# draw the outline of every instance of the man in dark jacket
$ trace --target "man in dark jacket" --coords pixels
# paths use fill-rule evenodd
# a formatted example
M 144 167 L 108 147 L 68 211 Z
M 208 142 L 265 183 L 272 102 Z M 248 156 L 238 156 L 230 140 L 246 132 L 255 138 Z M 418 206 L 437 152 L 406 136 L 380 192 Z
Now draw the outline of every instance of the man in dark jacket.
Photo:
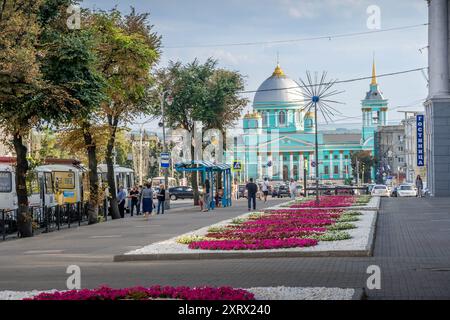
M 253 210 L 256 210 L 256 195 L 258 190 L 258 186 L 253 182 L 253 178 L 250 178 L 249 182 L 246 186 L 248 199 L 248 210 L 251 211 L 251 205 L 253 202 Z

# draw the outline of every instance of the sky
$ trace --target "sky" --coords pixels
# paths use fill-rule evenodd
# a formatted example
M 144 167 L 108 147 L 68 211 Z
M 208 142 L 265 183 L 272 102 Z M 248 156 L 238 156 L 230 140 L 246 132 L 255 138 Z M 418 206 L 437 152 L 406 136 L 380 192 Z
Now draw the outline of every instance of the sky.
M 226 0 L 139 0 L 129 1 L 107 0 L 84 0 L 81 6 L 100 9 L 110 9 L 115 6 L 126 14 L 132 5 L 139 12 L 148 12 L 155 31 L 162 36 L 163 52 L 158 67 L 165 67 L 169 61 L 191 62 L 196 58 L 204 62 L 209 56 L 218 59 L 220 67 L 238 71 L 245 76 L 246 90 L 256 90 L 263 81 L 272 74 L 277 62 L 277 54 L 282 68 L 287 75 L 295 80 L 305 77 L 306 71 L 327 71 L 330 78 L 341 80 L 370 76 L 374 54 L 379 74 L 408 70 L 427 66 L 427 26 L 346 37 L 333 38 L 334 35 L 375 31 L 368 28 L 367 23 L 371 16 L 367 11 L 369 6 L 378 6 L 380 10 L 380 30 L 428 23 L 426 0 L 418 0 Z M 422 104 L 428 93 L 426 78 L 420 71 L 379 79 L 379 85 L 391 109 L 388 116 L 390 123 L 398 122 L 405 116 L 397 111 L 419 111 L 423 109 Z M 335 85 L 336 89 L 344 91 L 336 99 L 346 104 L 337 106 L 343 115 L 335 118 L 335 125 L 345 128 L 361 123 L 361 102 L 369 88 L 370 79 L 356 82 Z M 229 45 L 253 42 L 265 42 L 316 37 L 332 37 L 318 40 L 250 45 Z M 156 128 L 157 123 L 150 123 L 147 128 Z M 254 93 L 244 95 L 252 101 Z

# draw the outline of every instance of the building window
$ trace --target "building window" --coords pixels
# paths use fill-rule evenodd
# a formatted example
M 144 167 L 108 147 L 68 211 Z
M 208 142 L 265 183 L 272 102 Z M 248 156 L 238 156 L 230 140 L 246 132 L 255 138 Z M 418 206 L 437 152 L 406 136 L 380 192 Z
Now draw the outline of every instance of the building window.
M 336 155 L 334 155 L 334 159 L 337 160 L 338 158 L 338 156 Z
M 330 167 L 326 166 L 324 168 L 324 174 L 327 175 L 329 174 L 329 168 Z
M 328 160 L 329 158 L 329 156 L 327 155 L 325 155 L 325 160 Z
M 339 166 L 335 165 L 334 168 L 334 173 L 335 175 L 339 174 Z
M 286 125 L 286 113 L 284 111 L 280 111 L 279 114 L 279 125 L 282 126 Z
M 346 160 L 349 159 L 349 155 L 345 155 L 344 157 Z

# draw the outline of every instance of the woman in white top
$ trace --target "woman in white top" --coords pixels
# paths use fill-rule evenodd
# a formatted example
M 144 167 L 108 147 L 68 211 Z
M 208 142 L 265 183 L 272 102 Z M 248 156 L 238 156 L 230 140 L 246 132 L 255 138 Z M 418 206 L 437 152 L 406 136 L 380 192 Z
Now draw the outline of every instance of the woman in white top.
M 297 181 L 296 183 L 294 179 L 291 179 L 290 182 L 289 187 L 290 191 L 290 195 L 292 199 L 295 199 L 297 195 Z
M 267 177 L 266 177 L 263 182 L 261 186 L 261 189 L 263 193 L 264 198 L 264 202 L 267 202 L 267 197 L 269 192 L 269 188 L 270 184 Z

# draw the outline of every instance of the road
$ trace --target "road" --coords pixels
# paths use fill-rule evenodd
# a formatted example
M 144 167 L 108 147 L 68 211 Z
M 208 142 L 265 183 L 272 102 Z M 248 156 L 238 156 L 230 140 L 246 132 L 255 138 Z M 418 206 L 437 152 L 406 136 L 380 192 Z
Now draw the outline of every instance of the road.
M 122 253 L 152 242 L 162 240 L 246 212 L 246 201 L 239 201 L 233 209 L 222 209 L 206 214 L 183 209 L 164 216 L 151 217 L 148 221 L 138 217 L 39 236 L 32 239 L 23 239 L 0 243 L 0 290 L 65 289 L 66 276 L 65 272 L 68 265 L 75 264 L 82 269 L 82 286 L 92 288 L 105 284 L 115 287 L 139 285 L 228 285 L 240 287 L 267 286 L 316 286 L 351 288 L 364 288 L 369 275 L 365 272 L 370 265 L 378 265 L 381 270 L 381 290 L 366 290 L 369 299 L 450 299 L 450 199 L 399 199 L 383 199 L 377 227 L 374 256 L 359 258 L 284 258 L 262 259 L 134 262 L 114 263 L 111 258 L 115 254 Z M 273 205 L 281 201 L 273 199 L 267 205 Z

